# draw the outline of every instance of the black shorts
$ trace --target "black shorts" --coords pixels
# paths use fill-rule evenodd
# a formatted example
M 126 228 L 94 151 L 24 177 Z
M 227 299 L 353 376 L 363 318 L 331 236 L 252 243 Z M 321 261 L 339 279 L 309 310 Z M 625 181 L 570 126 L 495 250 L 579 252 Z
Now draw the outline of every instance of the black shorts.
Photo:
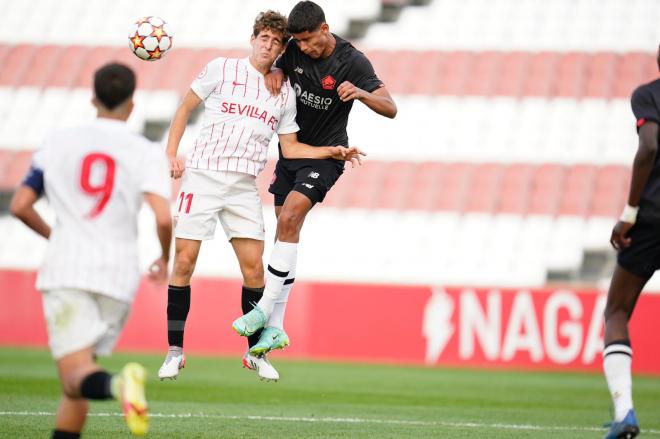
M 660 267 L 660 222 L 638 221 L 631 229 L 628 235 L 631 239 L 631 245 L 619 251 L 617 257 L 617 263 L 622 267 L 631 273 L 639 277 L 646 279 L 650 278 Z
M 315 204 L 323 201 L 327 193 L 339 178 L 343 171 L 343 162 L 339 162 L 332 160 L 305 160 L 298 163 L 295 160 L 291 161 L 286 161 L 278 160 L 272 181 L 268 191 L 274 195 L 276 206 L 282 206 L 290 191 L 294 190 L 306 196 Z

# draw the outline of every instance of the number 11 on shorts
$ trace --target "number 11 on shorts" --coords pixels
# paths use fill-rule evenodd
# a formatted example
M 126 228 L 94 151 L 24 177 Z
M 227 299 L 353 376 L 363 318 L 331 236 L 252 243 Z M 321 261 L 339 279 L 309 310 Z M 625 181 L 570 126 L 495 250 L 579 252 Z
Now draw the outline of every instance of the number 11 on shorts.
M 178 210 L 179 214 L 181 212 L 183 205 L 185 199 L 186 203 L 185 213 L 188 214 L 190 211 L 191 206 L 194 194 L 190 193 L 186 194 L 185 192 L 181 192 L 179 197 L 180 199 Z

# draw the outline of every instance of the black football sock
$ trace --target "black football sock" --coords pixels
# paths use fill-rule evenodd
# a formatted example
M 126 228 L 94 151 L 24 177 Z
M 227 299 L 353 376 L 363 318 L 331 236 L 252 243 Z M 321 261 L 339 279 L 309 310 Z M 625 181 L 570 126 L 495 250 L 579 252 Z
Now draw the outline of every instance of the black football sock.
M 191 290 L 190 285 L 184 286 L 178 286 L 168 285 L 168 304 L 167 308 L 168 330 L 168 340 L 169 346 L 177 346 L 183 348 L 183 342 L 185 325 L 190 307 Z
M 242 308 L 243 314 L 245 314 L 252 310 L 255 304 L 259 302 L 263 294 L 264 288 L 251 288 L 244 286 L 242 288 Z M 258 341 L 262 331 L 261 329 L 251 335 L 247 337 L 248 341 L 248 347 L 254 346 Z
M 92 373 L 86 376 L 82 381 L 80 391 L 82 397 L 93 400 L 104 400 L 113 398 L 111 387 L 112 387 L 112 375 L 105 371 L 101 370 Z
M 54 439 L 79 439 L 81 436 L 81 434 L 77 432 L 68 432 L 60 430 L 54 429 L 56 430 L 53 430 L 51 438 Z

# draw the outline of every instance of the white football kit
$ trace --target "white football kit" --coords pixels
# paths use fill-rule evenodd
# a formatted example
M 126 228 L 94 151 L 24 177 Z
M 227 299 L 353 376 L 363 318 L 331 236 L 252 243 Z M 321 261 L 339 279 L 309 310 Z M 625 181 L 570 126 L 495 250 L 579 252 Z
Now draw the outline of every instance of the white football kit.
M 274 134 L 288 134 L 297 132 L 295 93 L 288 82 L 284 84 L 279 95 L 274 97 L 266 89 L 263 75 L 250 64 L 249 58 L 238 59 L 221 57 L 211 61 L 191 84 L 191 90 L 204 101 L 205 107 L 201 131 L 187 159 L 181 190 L 175 206 L 175 237 L 202 240 L 213 238 L 217 221 L 221 222 L 228 240 L 236 237 L 264 240 L 264 225 L 261 202 L 256 185 L 256 177 L 265 167 L 269 142 Z
M 49 330 L 49 341 L 54 357 L 58 358 L 86 346 L 104 346 L 97 353 L 109 353 L 122 327 L 138 287 L 139 277 L 137 238 L 137 218 L 144 193 L 152 193 L 169 199 L 170 193 L 169 169 L 165 153 L 159 146 L 130 131 L 124 122 L 104 118 L 100 118 L 87 126 L 55 132 L 46 138 L 42 147 L 34 154 L 32 167 L 43 172 L 44 192 L 56 215 L 44 262 L 38 273 L 36 288 L 44 292 L 44 310 Z

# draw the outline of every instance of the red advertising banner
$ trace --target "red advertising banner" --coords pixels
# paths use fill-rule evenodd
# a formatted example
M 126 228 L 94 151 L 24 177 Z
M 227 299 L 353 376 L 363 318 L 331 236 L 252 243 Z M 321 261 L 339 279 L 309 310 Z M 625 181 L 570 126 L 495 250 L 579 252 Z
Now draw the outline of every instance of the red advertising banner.
M 574 290 L 565 288 L 522 289 L 427 287 L 296 282 L 287 311 L 285 328 L 291 339 L 291 347 L 281 355 L 320 359 L 458 366 L 601 370 L 605 295 L 594 290 Z M 245 340 L 234 333 L 229 325 L 240 313 L 240 280 L 198 279 L 192 283 L 192 303 L 185 334 L 185 349 L 189 353 L 242 355 L 246 347 Z M 0 304 L 0 345 L 22 345 L 45 346 L 47 341 L 39 294 L 34 289 L 34 273 L 0 270 Z M 118 347 L 122 350 L 165 352 L 167 347 L 166 318 L 167 287 L 156 287 L 144 281 Z M 660 295 L 644 293 L 639 301 L 631 323 L 631 336 L 634 353 L 633 367 L 637 372 L 660 374 L 660 353 L 657 335 L 660 331 Z

